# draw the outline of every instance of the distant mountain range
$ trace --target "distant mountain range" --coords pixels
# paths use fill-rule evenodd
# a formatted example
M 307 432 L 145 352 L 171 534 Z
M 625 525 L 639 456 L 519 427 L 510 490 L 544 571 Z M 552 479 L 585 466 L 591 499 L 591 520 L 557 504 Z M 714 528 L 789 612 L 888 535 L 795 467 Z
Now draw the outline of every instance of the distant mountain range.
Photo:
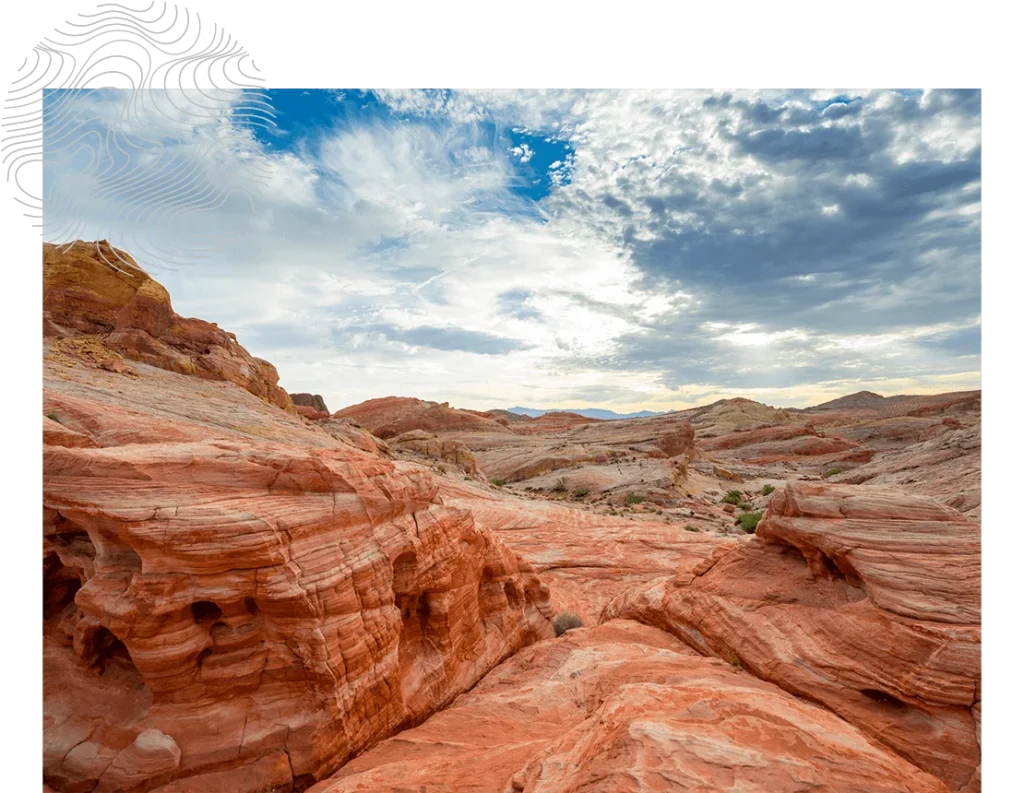
M 606 420 L 649 417 L 663 414 L 662 412 L 644 411 L 625 413 L 618 413 L 610 410 L 590 408 L 576 409 L 535 409 L 523 407 L 513 407 L 508 409 L 509 412 L 535 418 L 548 413 L 569 412 L 590 418 Z

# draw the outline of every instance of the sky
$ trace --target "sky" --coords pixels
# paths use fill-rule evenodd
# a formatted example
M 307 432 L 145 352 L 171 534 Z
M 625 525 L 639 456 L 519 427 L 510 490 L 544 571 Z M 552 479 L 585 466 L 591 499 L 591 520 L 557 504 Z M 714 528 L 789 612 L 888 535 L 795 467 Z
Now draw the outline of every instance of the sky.
M 251 353 L 275 363 L 287 391 L 321 393 L 332 410 L 382 395 L 413 396 L 481 410 L 509 406 L 671 410 L 741 395 L 777 406 L 804 407 L 865 388 L 885 395 L 980 388 L 981 97 L 978 91 L 863 90 L 509 91 L 287 90 L 256 95 L 222 91 L 199 115 L 169 98 L 127 108 L 126 92 L 100 91 L 47 100 L 44 214 L 46 240 L 106 238 L 131 254 L 170 290 L 175 309 L 230 329 Z M 110 189 L 110 173 L 127 173 L 133 166 L 131 188 Z M 207 255 L 183 261 L 200 239 L 211 241 Z

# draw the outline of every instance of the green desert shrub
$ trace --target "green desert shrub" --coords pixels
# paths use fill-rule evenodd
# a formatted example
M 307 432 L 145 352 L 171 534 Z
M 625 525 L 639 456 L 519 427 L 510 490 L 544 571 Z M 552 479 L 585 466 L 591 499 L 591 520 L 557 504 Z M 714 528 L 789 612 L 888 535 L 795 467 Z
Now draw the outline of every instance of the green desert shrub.
M 57 414 L 53 412 L 50 412 L 45 415 L 51 420 L 60 423 L 60 419 L 58 418 Z
M 573 490 L 573 496 L 576 498 L 582 498 L 586 496 L 589 492 L 588 488 L 578 487 Z
M 632 505 L 642 503 L 645 498 L 641 495 L 632 492 L 627 494 L 625 501 L 626 505 Z
M 575 613 L 566 611 L 559 614 L 555 619 L 553 625 L 556 636 L 561 636 L 569 630 L 576 628 L 582 627 L 583 624 L 581 618 Z
M 842 469 L 838 467 L 834 467 L 825 472 L 824 477 L 828 478 L 837 474 L 842 473 Z
M 741 503 L 743 499 L 742 493 L 738 490 L 731 490 L 722 498 L 722 503 L 737 505 Z
M 497 487 L 504 487 L 507 482 L 503 479 L 497 478 L 491 480 L 491 484 Z
M 687 525 L 686 527 L 685 525 L 685 530 L 691 532 L 699 532 L 700 530 L 699 528 L 691 525 Z
M 558 492 L 566 492 L 568 483 L 568 478 L 563 476 L 557 479 L 555 484 L 552 489 L 553 491 Z
M 744 502 L 737 505 L 740 510 L 748 512 L 752 511 L 753 508 L 751 504 L 746 502 Z
M 744 532 L 749 534 L 754 532 L 763 514 L 763 509 L 755 512 L 749 512 L 739 516 L 738 523 Z
M 775 487 L 767 483 L 762 489 L 761 493 L 765 496 L 770 495 L 775 489 Z

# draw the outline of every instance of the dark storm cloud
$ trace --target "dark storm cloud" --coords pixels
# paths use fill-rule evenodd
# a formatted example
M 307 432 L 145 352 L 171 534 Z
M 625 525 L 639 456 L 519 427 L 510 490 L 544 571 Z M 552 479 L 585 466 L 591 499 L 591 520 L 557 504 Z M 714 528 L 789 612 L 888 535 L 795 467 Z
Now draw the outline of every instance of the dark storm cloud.
M 900 97 L 890 118 L 883 109 L 844 113 L 846 126 L 835 125 L 835 102 L 812 114 L 817 125 L 798 128 L 775 124 L 793 114 L 782 106 L 773 110 L 762 103 L 729 103 L 744 110 L 731 121 L 740 127 L 731 132 L 721 123 L 718 134 L 737 152 L 752 157 L 768 176 L 760 180 L 734 181 L 723 191 L 721 178 L 701 184 L 694 175 L 663 174 L 656 195 L 630 195 L 632 202 L 650 209 L 645 218 L 632 217 L 621 235 L 652 287 L 677 285 L 695 293 L 703 300 L 692 321 L 737 317 L 775 329 L 805 325 L 817 331 L 870 332 L 929 323 L 966 320 L 980 312 L 980 215 L 963 211 L 980 200 L 980 150 L 976 147 L 953 157 L 917 157 L 898 162 L 893 144 L 900 132 L 899 119 L 952 111 L 979 125 L 973 92 L 956 92 L 936 98 Z M 861 129 L 861 119 L 869 116 L 869 130 Z
M 853 128 L 819 126 L 810 130 L 776 127 L 741 133 L 733 138 L 742 150 L 757 157 L 772 159 L 801 159 L 819 162 L 826 159 L 849 158 L 857 154 L 864 144 L 859 129 Z
M 980 349 L 981 339 L 981 327 L 974 326 L 956 330 L 952 332 L 924 338 L 919 342 L 923 347 L 935 349 L 940 352 L 955 356 L 966 356 L 977 355 Z
M 952 373 L 979 365 L 980 267 L 980 94 L 974 90 L 935 92 L 874 92 L 863 97 L 839 95 L 812 101 L 809 95 L 750 100 L 721 95 L 704 100 L 698 112 L 718 144 L 698 143 L 678 148 L 679 155 L 648 178 L 615 178 L 586 205 L 614 226 L 651 293 L 681 291 L 696 298 L 620 337 L 615 355 L 576 361 L 581 368 L 658 369 L 667 385 L 714 382 L 726 387 L 776 388 L 833 380 Z M 839 343 L 837 339 L 874 336 L 889 339 L 885 344 Z M 921 328 L 945 328 L 928 336 Z

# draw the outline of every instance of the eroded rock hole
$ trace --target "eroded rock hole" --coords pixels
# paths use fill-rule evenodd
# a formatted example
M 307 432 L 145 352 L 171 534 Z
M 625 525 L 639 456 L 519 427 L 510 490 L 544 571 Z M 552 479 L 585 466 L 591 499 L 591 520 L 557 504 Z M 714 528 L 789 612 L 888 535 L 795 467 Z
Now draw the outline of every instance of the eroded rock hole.
M 863 583 L 856 571 L 847 564 L 841 565 L 826 554 L 822 554 L 822 562 L 827 571 L 830 578 L 835 579 L 841 579 L 851 586 L 858 588 L 862 587 Z
M 223 616 L 223 612 L 217 604 L 210 601 L 197 601 L 191 605 L 191 609 L 195 622 L 200 623 L 211 623 L 219 619 Z
M 429 602 L 428 593 L 422 593 L 417 601 L 416 612 L 421 624 L 424 624 L 429 621 L 431 611 Z
M 908 706 L 904 702 L 887 692 L 875 689 L 863 689 L 860 693 L 874 702 L 896 710 L 904 710 Z
M 314 785 L 317 780 L 312 774 L 303 774 L 293 779 L 292 788 L 293 793 L 302 793 Z
M 44 559 L 43 567 L 44 577 L 43 587 L 44 593 L 44 619 L 49 619 L 58 615 L 74 602 L 75 595 L 82 585 L 78 569 L 65 566 L 55 552 L 51 552 Z
M 100 626 L 91 635 L 86 642 L 84 647 L 83 658 L 90 666 L 99 670 L 102 675 L 115 668 L 135 671 L 135 666 L 127 649 L 123 642 L 107 628 Z
M 254 598 L 248 597 L 250 598 L 246 598 L 244 603 L 246 611 L 251 615 L 255 615 L 259 614 L 259 609 L 257 604 Z
M 516 608 L 521 604 L 522 598 L 516 586 L 514 581 L 510 580 L 504 584 L 504 591 L 508 602 L 511 607 Z
M 396 594 L 395 603 L 396 607 L 399 609 L 403 622 L 408 620 L 411 616 L 413 606 L 415 602 L 415 598 L 411 596 L 402 594 Z

